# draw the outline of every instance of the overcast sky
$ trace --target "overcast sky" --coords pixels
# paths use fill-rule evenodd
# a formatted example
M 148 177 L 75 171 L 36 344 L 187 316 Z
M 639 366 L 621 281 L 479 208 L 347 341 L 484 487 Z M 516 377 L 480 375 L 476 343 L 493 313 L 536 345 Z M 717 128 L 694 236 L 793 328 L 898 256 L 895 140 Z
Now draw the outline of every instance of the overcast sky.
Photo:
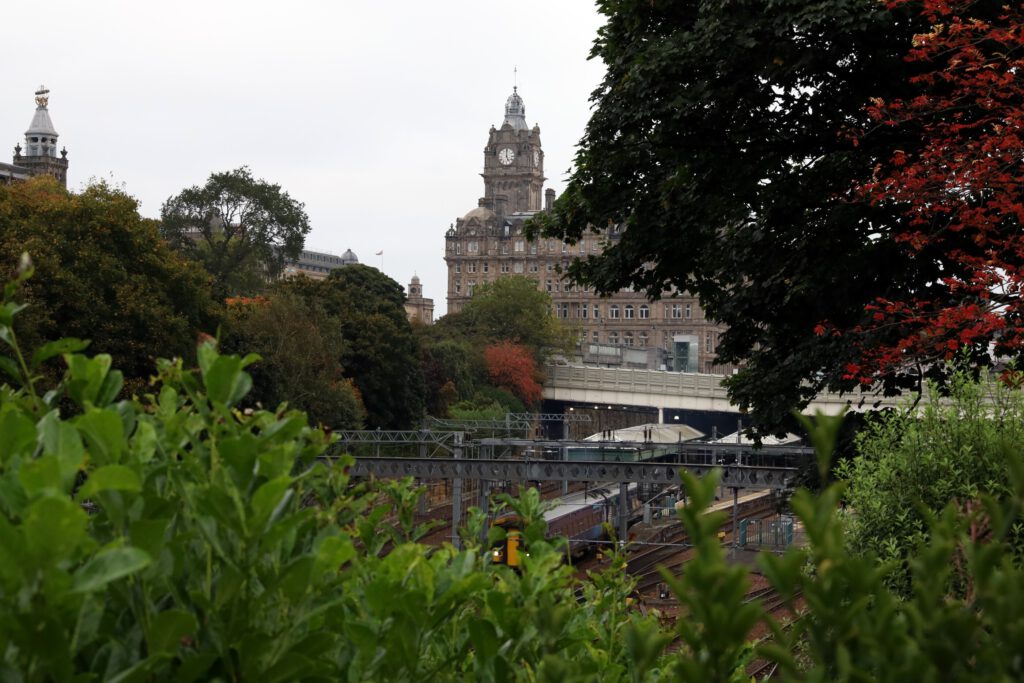
M 586 60 L 601 20 L 590 0 L 495 2 L 489 0 L 295 1 L 184 1 L 166 3 L 59 0 L 44 4 L 5 3 L 0 11 L 4 34 L 4 67 L 0 72 L 0 134 L 5 162 L 33 118 L 35 89 L 43 83 L 51 90 L 49 111 L 69 159 L 69 189 L 78 190 L 92 178 L 112 180 L 138 199 L 144 216 L 158 217 L 161 203 L 184 187 L 204 183 L 210 173 L 248 165 L 256 176 L 279 184 L 306 207 L 312 226 L 306 248 L 339 254 L 351 247 L 362 262 L 381 268 L 405 287 L 416 272 L 440 314 L 445 310 L 444 232 L 452 221 L 474 207 L 482 192 L 483 151 L 490 125 L 501 125 L 505 98 L 511 93 L 515 66 L 529 124 L 540 124 L 548 185 L 560 193 L 590 111 L 588 96 L 603 76 L 602 64 Z

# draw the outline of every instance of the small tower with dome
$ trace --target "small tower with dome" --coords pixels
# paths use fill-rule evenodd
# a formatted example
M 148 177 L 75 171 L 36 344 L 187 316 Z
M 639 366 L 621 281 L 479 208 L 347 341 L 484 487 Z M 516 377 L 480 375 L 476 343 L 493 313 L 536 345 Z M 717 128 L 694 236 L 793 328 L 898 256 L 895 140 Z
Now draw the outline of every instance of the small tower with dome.
M 418 321 L 424 324 L 430 325 L 433 321 L 434 304 L 432 299 L 423 297 L 422 285 L 419 276 L 414 274 L 408 287 L 408 293 L 405 304 L 405 309 L 408 318 L 411 322 Z
M 19 144 L 14 149 L 13 166 L 27 170 L 28 175 L 49 175 L 55 177 L 65 188 L 67 185 L 67 175 L 68 163 L 66 150 L 62 149 L 58 152 L 58 134 L 54 127 L 48 110 L 49 90 L 43 85 L 35 93 L 36 110 L 24 137 L 24 148 Z

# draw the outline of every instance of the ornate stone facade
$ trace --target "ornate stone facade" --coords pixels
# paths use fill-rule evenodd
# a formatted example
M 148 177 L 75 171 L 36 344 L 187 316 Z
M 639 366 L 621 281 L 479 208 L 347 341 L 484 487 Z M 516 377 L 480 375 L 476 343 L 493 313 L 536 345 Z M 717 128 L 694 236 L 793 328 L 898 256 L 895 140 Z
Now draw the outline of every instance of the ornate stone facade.
M 514 91 L 506 102 L 504 122 L 500 128 L 491 127 L 484 153 L 484 195 L 477 206 L 451 225 L 445 236 L 445 259 L 448 271 L 448 312 L 458 312 L 473 293 L 474 286 L 505 276 L 520 275 L 535 280 L 539 289 L 550 294 L 555 316 L 578 329 L 580 344 L 577 357 L 584 362 L 615 366 L 661 368 L 692 372 L 728 374 L 733 368 L 717 366 L 715 350 L 722 327 L 706 320 L 697 299 L 683 292 L 666 292 L 659 301 L 648 301 L 642 292 L 624 291 L 602 298 L 588 288 L 580 288 L 565 281 L 558 271 L 566 268 L 573 259 L 597 253 L 621 237 L 618 227 L 611 227 L 598 234 L 589 234 L 575 246 L 552 239 L 528 240 L 523 233 L 523 224 L 541 209 L 544 160 L 539 126 L 527 127 L 522 98 Z M 554 201 L 554 190 L 545 191 L 545 209 Z

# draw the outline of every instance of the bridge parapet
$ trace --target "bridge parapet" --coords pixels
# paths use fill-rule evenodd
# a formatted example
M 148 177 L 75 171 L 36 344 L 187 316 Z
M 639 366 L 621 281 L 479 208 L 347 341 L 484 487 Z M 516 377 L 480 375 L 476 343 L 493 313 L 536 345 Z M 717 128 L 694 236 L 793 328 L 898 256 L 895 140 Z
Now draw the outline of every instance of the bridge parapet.
M 726 388 L 721 385 L 726 376 L 636 369 L 578 366 L 548 365 L 543 395 L 547 399 L 581 403 L 639 406 L 673 409 L 730 412 L 739 413 L 738 407 L 730 403 Z M 855 411 L 872 409 L 878 407 L 895 407 L 901 399 L 897 397 L 881 397 L 859 392 L 850 394 L 822 393 L 804 410 L 809 414 L 818 410 L 827 414 L 836 414 L 845 407 Z

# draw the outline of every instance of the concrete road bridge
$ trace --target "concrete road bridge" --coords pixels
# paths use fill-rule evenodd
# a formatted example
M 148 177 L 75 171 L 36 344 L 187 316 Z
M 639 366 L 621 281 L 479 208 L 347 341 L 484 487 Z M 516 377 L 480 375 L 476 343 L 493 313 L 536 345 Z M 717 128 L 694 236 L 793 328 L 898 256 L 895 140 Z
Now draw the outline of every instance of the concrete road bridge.
M 574 404 L 643 407 L 658 410 L 658 423 L 666 423 L 665 411 L 689 411 L 739 414 L 739 409 L 730 403 L 726 390 L 722 385 L 725 376 L 661 371 L 567 365 L 550 365 L 545 368 L 547 376 L 543 389 L 543 396 L 546 400 Z M 885 397 L 858 393 L 844 394 L 825 393 L 818 396 L 803 412 L 810 414 L 820 411 L 830 415 L 838 414 L 844 407 L 854 411 L 869 410 L 879 407 L 896 407 L 901 397 Z

